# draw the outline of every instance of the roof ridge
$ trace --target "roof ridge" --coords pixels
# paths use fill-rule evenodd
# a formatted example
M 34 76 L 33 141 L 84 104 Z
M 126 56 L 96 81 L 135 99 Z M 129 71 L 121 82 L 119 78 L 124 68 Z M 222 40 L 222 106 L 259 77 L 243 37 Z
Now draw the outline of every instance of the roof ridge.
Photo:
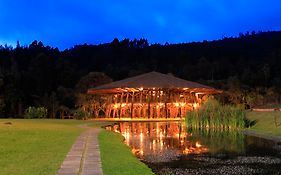
M 159 72 L 153 71 L 150 72 L 127 78 L 113 82 L 93 88 L 93 90 L 104 89 L 127 88 L 125 87 L 132 88 L 137 88 L 141 87 L 148 88 L 196 88 L 201 88 L 212 89 L 214 88 L 199 83 L 190 81 L 177 77 L 168 74 L 164 74 Z

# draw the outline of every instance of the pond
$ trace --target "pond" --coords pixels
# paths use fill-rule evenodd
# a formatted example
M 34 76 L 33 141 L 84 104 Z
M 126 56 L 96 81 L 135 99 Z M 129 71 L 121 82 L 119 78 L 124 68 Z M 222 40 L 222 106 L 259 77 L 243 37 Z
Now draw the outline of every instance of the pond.
M 163 175 L 200 174 L 258 174 L 281 174 L 281 144 L 275 142 L 251 136 L 247 136 L 240 132 L 235 132 L 204 130 L 187 130 L 183 122 L 121 122 L 106 128 L 110 130 L 121 133 L 125 139 L 124 143 L 131 147 L 132 151 L 137 157 L 151 168 L 155 174 Z

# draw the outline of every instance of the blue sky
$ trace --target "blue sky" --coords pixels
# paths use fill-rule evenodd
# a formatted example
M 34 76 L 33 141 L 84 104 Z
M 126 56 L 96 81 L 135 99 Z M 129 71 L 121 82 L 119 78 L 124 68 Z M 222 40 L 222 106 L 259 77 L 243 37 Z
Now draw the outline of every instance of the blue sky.
M 0 44 L 14 45 L 18 39 L 22 45 L 27 45 L 36 39 L 42 41 L 45 45 L 49 45 L 63 49 L 71 47 L 76 44 L 84 44 L 82 43 L 96 44 L 110 42 L 116 37 L 121 40 L 125 38 L 146 38 L 151 43 L 178 43 L 196 41 L 220 39 L 224 36 L 236 36 L 241 32 L 256 30 L 255 31 L 281 30 L 281 1 L 277 0 L 188 0 L 111 0 L 15 0 L 11 1 L 7 0 L 0 0 Z

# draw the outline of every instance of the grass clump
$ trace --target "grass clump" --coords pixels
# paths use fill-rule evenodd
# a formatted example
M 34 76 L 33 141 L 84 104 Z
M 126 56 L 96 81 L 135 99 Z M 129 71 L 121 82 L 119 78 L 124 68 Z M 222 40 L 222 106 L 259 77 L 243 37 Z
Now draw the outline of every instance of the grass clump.
M 100 150 L 102 163 L 103 173 L 105 175 L 152 175 L 154 174 L 145 164 L 141 162 L 133 155 L 128 146 L 123 143 L 124 138 L 119 133 L 115 133 L 110 131 L 102 130 L 98 137 L 100 146 Z
M 186 122 L 187 122 L 187 126 L 191 128 L 206 128 L 223 130 L 238 129 L 244 128 L 245 124 L 245 114 L 246 116 L 245 110 L 238 106 L 228 105 L 224 105 L 220 104 L 217 100 L 212 99 L 210 100 L 209 100 L 204 104 L 197 110 L 193 111 L 187 113 Z

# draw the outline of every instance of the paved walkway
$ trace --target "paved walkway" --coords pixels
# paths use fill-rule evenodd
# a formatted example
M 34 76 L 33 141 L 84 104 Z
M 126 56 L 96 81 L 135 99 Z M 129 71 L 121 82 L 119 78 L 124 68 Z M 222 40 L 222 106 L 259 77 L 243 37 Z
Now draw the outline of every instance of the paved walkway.
M 73 145 L 71 149 L 67 155 L 58 172 L 57 175 L 102 175 L 101 161 L 99 148 L 98 141 L 97 137 L 100 130 L 101 129 L 95 128 L 91 128 L 81 134 Z M 87 128 L 89 128 L 85 126 L 81 127 Z

